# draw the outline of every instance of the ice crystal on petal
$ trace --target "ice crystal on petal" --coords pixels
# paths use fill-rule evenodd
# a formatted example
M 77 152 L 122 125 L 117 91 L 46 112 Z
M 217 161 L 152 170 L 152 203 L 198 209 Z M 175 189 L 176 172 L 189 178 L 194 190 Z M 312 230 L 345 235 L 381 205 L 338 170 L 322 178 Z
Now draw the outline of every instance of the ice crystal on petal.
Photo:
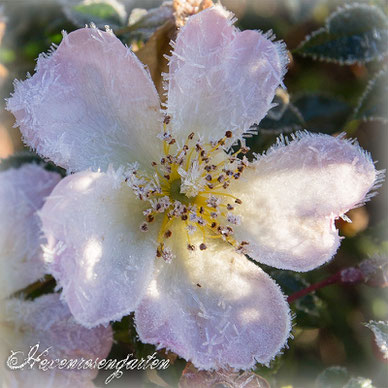
M 199 166 L 199 162 L 195 160 L 187 171 L 180 167 L 178 170 L 178 172 L 182 179 L 182 182 L 180 192 L 188 197 L 195 197 L 201 191 L 202 191 L 205 185 L 205 180 L 203 176 L 203 173 Z

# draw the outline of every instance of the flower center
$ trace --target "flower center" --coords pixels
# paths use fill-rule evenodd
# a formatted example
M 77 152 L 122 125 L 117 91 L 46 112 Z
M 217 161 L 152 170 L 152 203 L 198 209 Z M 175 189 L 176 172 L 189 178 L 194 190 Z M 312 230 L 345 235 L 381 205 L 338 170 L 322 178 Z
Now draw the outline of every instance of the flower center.
M 182 180 L 183 179 L 179 178 L 170 183 L 169 196 L 172 201 L 177 201 L 185 205 L 188 205 L 193 204 L 194 201 L 191 196 L 191 198 L 187 196 L 181 192 L 182 184 Z
M 172 260 L 173 254 L 168 245 L 168 240 L 172 235 L 171 227 L 173 222 L 183 222 L 186 232 L 188 250 L 206 249 L 207 240 L 220 238 L 233 245 L 237 249 L 242 250 L 246 242 L 238 243 L 233 237 L 233 225 L 240 224 L 240 218 L 235 212 L 235 207 L 241 204 L 241 200 L 226 191 L 232 180 L 239 179 L 248 162 L 245 156 L 241 159 L 236 157 L 241 153 L 246 153 L 248 149 L 243 147 L 233 154 L 227 154 L 223 148 L 226 140 L 232 136 L 231 132 L 227 131 L 222 139 L 208 143 L 194 139 L 194 133 L 190 134 L 183 145 L 179 146 L 166 129 L 167 124 L 165 123 L 164 132 L 159 136 L 164 143 L 164 153 L 159 162 L 152 162 L 155 171 L 153 175 L 146 174 L 139 170 L 137 165 L 130 166 L 126 174 L 126 182 L 133 190 L 139 199 L 149 202 L 150 207 L 144 211 L 145 221 L 140 227 L 141 231 L 148 232 L 149 226 L 158 216 L 164 216 L 158 236 L 158 245 L 156 256 L 161 257 L 168 263 Z M 201 243 L 197 247 L 191 243 L 193 234 L 199 234 Z

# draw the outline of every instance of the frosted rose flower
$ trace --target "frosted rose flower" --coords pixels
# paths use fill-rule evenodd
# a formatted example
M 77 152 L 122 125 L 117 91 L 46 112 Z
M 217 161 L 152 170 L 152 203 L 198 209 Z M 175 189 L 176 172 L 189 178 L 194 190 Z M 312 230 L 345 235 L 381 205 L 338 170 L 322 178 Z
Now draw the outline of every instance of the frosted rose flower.
M 16 83 L 14 95 L 8 102 L 27 143 L 41 154 L 73 173 L 59 183 L 41 211 L 44 232 L 48 240 L 46 262 L 62 289 L 62 296 L 78 321 L 88 327 L 118 319 L 134 310 L 139 339 L 171 350 L 203 369 L 231 367 L 249 369 L 257 362 L 268 363 L 286 343 L 291 328 L 289 308 L 278 286 L 267 274 L 245 257 L 245 252 L 255 260 L 280 268 L 306 271 L 325 263 L 335 254 L 340 242 L 333 220 L 364 200 L 378 177 L 373 162 L 360 147 L 344 139 L 300 133 L 287 145 L 281 141 L 265 155 L 252 162 L 223 151 L 248 132 L 252 124 L 259 122 L 270 108 L 276 89 L 284 77 L 287 55 L 283 45 L 256 31 L 238 31 L 233 25 L 232 15 L 219 5 L 192 16 L 178 34 L 165 78 L 168 101 L 163 111 L 149 75 L 132 52 L 111 33 L 92 28 L 78 30 L 64 37 L 57 50 L 39 58 L 35 74 L 25 81 Z
M 0 173 L 0 295 L 0 299 L 5 298 L 17 291 L 23 289 L 44 276 L 45 272 L 43 256 L 43 252 L 40 246 L 45 241 L 41 239 L 40 221 L 37 212 L 43 206 L 44 200 L 51 192 L 54 187 L 61 179 L 60 175 L 54 172 L 50 172 L 35 164 L 26 164 L 17 169 L 12 168 Z
M 0 371 L 0 386 L 2 387 L 57 388 L 94 387 L 92 380 L 97 376 L 97 370 L 88 370 L 80 371 L 55 369 L 46 371 L 39 370 L 37 363 L 32 370 L 27 364 L 23 369 L 11 370 L 5 365 L 12 351 L 25 353 L 14 354 L 12 366 L 20 366 L 32 347 L 39 343 L 39 348 L 34 356 L 40 355 L 47 348 L 52 347 L 47 355 L 40 357 L 50 361 L 57 359 L 103 358 L 107 356 L 113 343 L 112 328 L 100 326 L 92 329 L 85 328 L 75 321 L 66 304 L 60 301 L 58 294 L 45 295 L 29 301 L 11 297 L 13 293 L 24 288 L 42 277 L 45 272 L 42 249 L 40 248 L 41 240 L 39 219 L 36 214 L 43 204 L 45 198 L 60 179 L 59 173 L 50 172 L 35 164 L 27 164 L 17 169 L 12 168 L 0 173 L 0 236 L 0 355 L 1 362 Z

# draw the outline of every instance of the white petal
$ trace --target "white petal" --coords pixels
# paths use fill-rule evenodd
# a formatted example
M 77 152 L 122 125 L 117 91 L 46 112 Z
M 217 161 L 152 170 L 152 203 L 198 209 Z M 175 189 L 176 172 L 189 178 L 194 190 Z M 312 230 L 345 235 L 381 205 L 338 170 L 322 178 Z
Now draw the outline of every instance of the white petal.
M 207 250 L 190 252 L 182 242 L 184 237 L 174 228 L 175 240 L 173 250 L 176 256 L 170 264 L 158 262 L 156 274 L 149 287 L 146 295 L 135 312 L 137 331 L 142 342 L 149 342 L 171 350 L 201 369 L 222 368 L 232 367 L 240 369 L 249 369 L 257 362 L 266 363 L 272 359 L 286 343 L 290 329 L 289 309 L 279 288 L 271 278 L 242 255 L 237 253 L 226 243 L 210 243 Z
M 0 300 L 36 281 L 44 275 L 44 268 L 43 253 L 40 247 L 41 241 L 40 223 L 36 212 L 42 207 L 45 197 L 48 196 L 60 179 L 59 173 L 49 172 L 35 164 L 27 164 L 17 169 L 13 168 L 0 173 L 0 292 Z
M 280 43 L 273 42 L 268 36 L 256 31 L 239 31 L 233 25 L 233 15 L 220 6 L 215 6 L 189 18 L 187 23 L 179 32 L 170 61 L 167 113 L 173 118 L 171 122 L 173 133 L 182 139 L 192 132 L 198 132 L 206 139 L 221 139 L 229 129 L 233 132 L 235 140 L 248 130 L 251 125 L 259 122 L 270 108 L 276 87 L 280 84 L 285 72 L 285 65 L 288 61 L 285 49 Z
M 42 355 L 41 359 L 53 360 L 72 359 L 101 359 L 107 356 L 111 348 L 113 341 L 111 326 L 87 329 L 77 324 L 67 308 L 59 299 L 59 294 L 48 294 L 31 301 L 11 299 L 1 303 L 0 328 L 0 341 L 1 347 L 0 352 L 2 360 L 0 373 L 6 387 L 53 388 L 59 388 L 94 387 L 92 381 L 97 375 L 97 369 L 71 370 L 61 370 L 57 368 L 45 371 L 40 370 L 38 361 L 31 370 L 27 364 L 24 369 L 11 370 L 5 367 L 5 361 L 11 356 L 11 351 L 24 353 L 18 353 L 13 356 L 15 366 L 20 366 L 27 357 L 31 347 L 39 344 L 35 357 L 42 353 L 46 349 L 50 348 L 47 355 Z
M 66 177 L 55 189 L 42 209 L 41 216 L 44 232 L 48 240 L 46 259 L 49 271 L 63 288 L 62 297 L 68 304 L 71 311 L 78 321 L 88 327 L 118 319 L 134 310 L 143 294 L 152 274 L 156 248 L 155 235 L 158 231 L 157 225 L 152 225 L 148 233 L 140 232 L 140 226 L 143 221 L 142 210 L 145 203 L 137 199 L 130 188 L 121 182 L 111 173 L 99 173 L 83 172 Z
M 52 160 L 57 164 L 71 171 L 79 171 L 90 168 L 106 170 L 110 163 L 116 168 L 121 164 L 137 161 L 147 163 L 152 161 L 161 142 L 155 138 L 160 130 L 160 105 L 158 96 L 149 74 L 134 54 L 111 33 L 101 31 L 95 28 L 84 28 L 65 35 L 57 50 L 48 56 L 40 55 L 35 74 L 23 82 L 16 82 L 14 95 L 8 100 L 7 108 L 15 115 L 26 143 L 43 156 Z
M 243 172 L 243 178 L 234 183 L 229 189 L 244 202 L 236 209 L 243 218 L 240 226 L 235 227 L 235 236 L 240 241 L 244 240 L 249 242 L 246 248 L 250 256 L 260 262 L 280 268 L 302 271 L 308 271 L 330 260 L 340 245 L 340 238 L 334 224 L 335 219 L 366 200 L 368 191 L 382 178 L 376 170 L 369 154 L 350 141 L 325 135 L 299 133 L 295 139 L 286 146 L 281 142 Z

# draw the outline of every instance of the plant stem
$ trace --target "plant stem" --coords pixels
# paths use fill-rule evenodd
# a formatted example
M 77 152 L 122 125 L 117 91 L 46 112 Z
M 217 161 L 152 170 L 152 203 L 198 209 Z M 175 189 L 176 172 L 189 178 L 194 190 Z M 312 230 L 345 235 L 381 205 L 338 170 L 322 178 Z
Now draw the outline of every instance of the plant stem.
M 303 297 L 312 292 L 330 285 L 335 284 L 341 284 L 339 285 L 348 284 L 356 284 L 364 281 L 365 279 L 364 275 L 360 269 L 356 267 L 350 267 L 341 270 L 334 274 L 319 282 L 313 284 L 306 288 L 296 292 L 290 295 L 287 299 L 288 303 L 291 303 L 298 299 Z

